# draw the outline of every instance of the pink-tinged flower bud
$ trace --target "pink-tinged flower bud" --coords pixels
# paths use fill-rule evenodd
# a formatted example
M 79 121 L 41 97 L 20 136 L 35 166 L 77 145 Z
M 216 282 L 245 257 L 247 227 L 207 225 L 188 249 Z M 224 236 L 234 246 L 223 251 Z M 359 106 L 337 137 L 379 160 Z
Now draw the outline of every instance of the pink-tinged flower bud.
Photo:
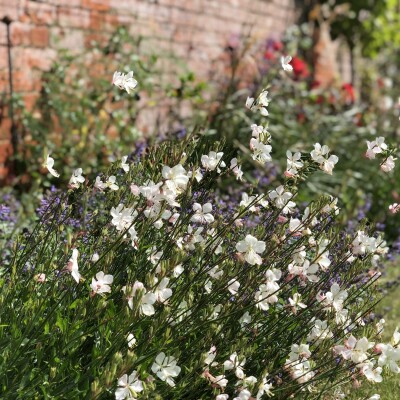
M 359 388 L 361 387 L 361 383 L 356 379 L 354 379 L 353 382 L 352 386 L 354 387 L 352 388 Z
M 397 214 L 395 213 L 400 212 L 400 204 L 395 203 L 389 206 L 389 212 L 393 214 Z
M 136 196 L 138 196 L 140 193 L 139 187 L 137 185 L 133 184 L 130 187 L 131 193 Z
M 381 354 L 382 352 L 382 344 L 376 344 L 373 349 L 373 352 L 377 354 Z
M 241 253 L 237 252 L 236 254 L 235 252 L 235 256 L 236 260 L 237 260 L 244 263 L 245 261 L 245 257 L 244 259 L 243 253 Z
M 294 274 L 288 274 L 286 278 L 285 277 L 285 282 L 289 282 L 294 278 Z
M 284 173 L 284 176 L 290 178 L 294 177 L 295 175 L 289 171 L 286 170 Z
M 236 227 L 242 227 L 243 225 L 243 220 L 241 219 L 236 219 L 234 222 Z
M 34 278 L 37 282 L 42 283 L 46 281 L 46 275 L 43 273 L 42 273 L 35 275 L 35 278 Z
M 278 217 L 278 223 L 286 223 L 288 220 L 288 218 L 284 217 L 286 216 L 280 215 Z

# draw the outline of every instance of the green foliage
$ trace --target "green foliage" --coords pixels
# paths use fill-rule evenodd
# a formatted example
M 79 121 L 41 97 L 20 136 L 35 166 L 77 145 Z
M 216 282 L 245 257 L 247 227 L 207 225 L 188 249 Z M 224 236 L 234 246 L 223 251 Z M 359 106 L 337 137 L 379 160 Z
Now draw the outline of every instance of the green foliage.
M 40 166 L 46 153 L 50 153 L 62 161 L 60 173 L 64 182 L 68 180 L 72 170 L 79 167 L 89 176 L 102 170 L 102 166 L 119 157 L 132 153 L 135 149 L 133 144 L 147 137 L 151 138 L 183 122 L 179 115 L 180 103 L 190 98 L 193 103 L 200 102 L 204 84 L 196 82 L 192 73 L 171 54 L 161 54 L 161 58 L 174 60 L 177 69 L 182 69 L 179 78 L 165 82 L 165 77 L 160 72 L 160 54 L 146 52 L 146 42 L 141 37 L 133 38 L 125 28 L 118 28 L 105 45 L 94 43 L 90 50 L 83 53 L 73 54 L 65 50 L 60 50 L 57 57 L 50 70 L 43 74 L 40 96 L 32 111 L 25 110 L 21 101 L 15 103 L 19 109 L 19 131 L 23 133 L 23 141 L 18 159 L 21 164 L 23 172 L 19 178 L 19 182 L 34 187 L 42 186 L 49 187 L 55 180 L 43 179 L 43 170 Z M 130 96 L 123 96 L 119 90 L 110 84 L 113 74 L 116 70 L 124 72 L 134 71 L 136 79 L 139 83 L 138 91 Z M 161 94 L 167 98 L 162 102 L 164 108 L 163 127 L 153 122 L 160 117 L 155 108 L 156 103 L 159 107 Z
M 253 97 L 259 94 L 264 87 L 268 88 L 271 99 L 268 119 L 271 125 L 273 166 L 278 170 L 271 173 L 271 164 L 267 164 L 264 171 L 270 181 L 283 174 L 286 168 L 285 154 L 287 150 L 295 151 L 310 152 L 314 143 L 321 143 L 329 146 L 339 158 L 333 177 L 319 173 L 310 178 L 306 184 L 309 191 L 305 192 L 302 200 L 306 201 L 315 193 L 328 193 L 341 199 L 347 211 L 346 218 L 356 216 L 360 208 L 367 203 L 371 204 L 368 215 L 372 220 L 388 223 L 388 234 L 397 237 L 398 217 L 389 216 L 388 205 L 398 200 L 400 173 L 398 166 L 393 172 L 386 174 L 379 169 L 379 163 L 366 160 L 364 155 L 367 148 L 366 142 L 374 140 L 377 136 L 384 136 L 388 143 L 397 144 L 399 135 L 398 110 L 395 105 L 399 95 L 398 86 L 398 72 L 395 62 L 395 56 L 382 52 L 383 58 L 367 64 L 360 62 L 360 74 L 362 81 L 360 98 L 356 97 L 355 89 L 350 87 L 354 92 L 354 98 L 346 88 L 341 86 L 333 86 L 329 88 L 320 88 L 312 82 L 311 75 L 304 77 L 298 76 L 294 73 L 284 73 L 280 64 L 280 54 L 292 54 L 299 58 L 299 54 L 308 54 L 310 42 L 304 39 L 312 35 L 307 24 L 289 30 L 284 38 L 285 45 L 281 51 L 270 51 L 271 46 L 267 47 L 268 59 L 262 59 L 261 55 L 266 51 L 264 47 L 254 47 L 249 53 L 242 57 L 242 63 L 252 57 L 258 66 L 258 73 L 254 74 L 251 89 L 242 89 L 242 77 L 238 72 L 236 57 L 247 47 L 246 40 L 236 49 L 231 57 L 231 71 L 234 73 L 229 75 L 229 84 L 219 91 L 218 105 L 210 116 L 208 128 L 213 133 L 226 138 L 241 148 L 248 140 L 251 124 L 263 125 L 263 118 L 256 114 L 250 116 L 244 106 L 247 96 Z M 251 162 L 249 151 L 245 160 Z M 311 70 L 304 61 L 304 65 Z
M 209 152 L 230 149 L 205 137 L 189 137 L 177 143 L 168 142 L 150 150 L 146 158 L 131 165 L 128 174 L 120 174 L 120 163 L 115 163 L 105 174 L 118 176 L 119 191 L 98 192 L 91 183 L 54 197 L 37 225 L 17 239 L 13 256 L 2 271 L 0 283 L 0 349 L 0 382 L 3 399 L 46 398 L 50 399 L 113 398 L 118 378 L 135 370 L 144 384 L 143 399 L 209 399 L 224 391 L 231 393 L 235 391 L 233 371 L 225 371 L 222 364 L 235 351 L 246 360 L 246 376 L 254 375 L 260 383 L 247 386 L 256 394 L 263 375 L 273 383 L 275 398 L 316 399 L 330 392 L 338 383 L 349 379 L 348 368 L 344 363 L 338 364 L 329 348 L 343 340 L 344 327 L 336 322 L 334 311 L 327 312 L 316 299 L 317 293 L 329 290 L 334 275 L 350 293 L 345 304 L 356 324 L 352 331 L 353 335 L 374 334 L 370 327 L 357 326 L 357 321 L 368 315 L 375 301 L 374 279 L 363 273 L 370 266 L 372 253 L 351 262 L 347 251 L 351 248 L 352 236 L 344 234 L 330 220 L 335 218 L 335 210 L 323 211 L 331 201 L 324 197 L 310 205 L 310 213 L 303 221 L 306 227 L 316 217 L 321 223 L 312 230 L 315 242 L 288 232 L 287 222 L 277 223 L 282 210 L 272 204 L 252 215 L 250 210 L 257 202 L 241 207 L 234 201 L 235 213 L 218 210 L 218 188 L 221 180 L 228 179 L 229 168 L 219 175 L 214 171 L 207 171 L 200 183 L 192 176 L 186 189 L 178 196 L 180 217 L 175 224 L 164 223 L 160 229 L 153 225 L 170 205 L 163 202 L 160 211 L 152 217 L 144 217 L 144 210 L 153 206 L 149 200 L 132 192 L 130 185 L 144 185 L 150 180 L 157 182 L 166 180 L 160 173 L 164 164 L 171 166 L 181 163 L 189 171 L 198 170 L 201 155 Z M 333 339 L 310 342 L 312 379 L 292 379 L 284 365 L 293 344 L 305 343 L 315 317 L 326 319 L 334 335 Z M 332 264 L 328 271 L 322 272 L 317 283 L 290 276 L 286 268 L 294 254 L 304 250 L 311 259 L 317 259 L 322 250 L 314 245 L 326 239 L 332 255 Z M 168 278 L 172 294 L 166 303 L 156 303 L 154 315 L 140 313 L 142 293 L 131 296 L 132 307 L 128 307 L 129 295 L 122 289 L 140 280 L 149 291 L 157 291 L 163 278 Z M 201 234 L 205 241 L 191 244 L 194 233 L 190 233 L 193 201 L 207 201 L 214 205 L 215 220 Z M 259 309 L 254 295 L 265 278 L 275 268 L 283 272 L 277 302 L 271 301 L 268 312 Z M 181 371 L 173 388 L 151 373 L 151 366 L 160 351 L 177 358 Z M 264 241 L 266 247 L 261 265 L 249 265 L 237 253 L 235 245 L 249 233 Z M 110 222 L 110 211 L 120 203 L 137 211 L 132 224 L 118 232 Z M 91 278 L 99 271 L 114 275 L 111 292 L 101 296 L 89 286 Z M 78 265 L 82 278 L 77 284 L 70 275 L 71 249 L 79 249 Z M 293 312 L 286 300 L 299 292 L 308 308 Z M 203 364 L 211 345 L 217 348 L 216 366 Z M 225 390 L 212 382 L 212 376 L 225 374 L 230 382 Z M 220 267 L 223 276 L 212 280 L 212 291 L 204 289 L 210 281 L 210 269 Z M 137 236 L 135 249 L 126 237 L 134 223 Z M 228 290 L 233 278 L 240 282 L 240 289 L 235 297 Z M 238 320 L 248 311 L 253 319 L 242 328 Z M 138 342 L 129 349 L 127 338 L 132 332 Z M 182 274 L 173 274 L 178 263 L 184 268 Z M 151 261 L 155 252 L 161 252 L 161 257 Z M 297 190 L 288 183 L 287 190 Z M 362 277 L 364 284 L 355 285 Z M 96 252 L 99 256 L 96 261 L 92 257 Z M 313 391 L 306 389 L 312 383 Z M 223 251 L 216 251 L 221 244 Z

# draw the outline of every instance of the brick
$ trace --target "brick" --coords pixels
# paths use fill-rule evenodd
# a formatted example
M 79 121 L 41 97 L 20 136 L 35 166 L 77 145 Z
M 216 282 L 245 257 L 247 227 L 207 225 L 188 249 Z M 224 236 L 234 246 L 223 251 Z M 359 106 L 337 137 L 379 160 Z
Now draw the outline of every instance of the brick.
M 0 165 L 3 165 L 4 167 L 4 164 L 8 158 L 12 153 L 12 147 L 10 142 L 9 141 L 1 140 L 0 143 Z M 1 167 L 0 170 L 1 172 Z
M 0 46 L 0 70 L 9 68 L 8 67 L 8 51 L 7 47 L 3 46 Z
M 1 17 L 8 16 L 13 21 L 17 21 L 21 10 L 19 7 L 19 3 L 16 1 L 11 2 L 6 0 L 1 0 L 0 3 L 0 13 Z
M 87 8 L 91 10 L 104 11 L 109 11 L 110 9 L 110 0 L 82 0 L 82 6 L 83 8 Z
M 27 53 L 27 64 L 33 69 L 37 68 L 41 70 L 47 70 L 52 66 L 53 61 L 56 57 L 56 51 L 47 47 L 46 49 L 29 49 Z
M 39 92 L 37 91 L 33 93 L 24 94 L 23 99 L 25 106 L 28 111 L 32 111 L 36 103 L 39 96 Z
M 11 139 L 11 119 L 7 117 L 3 117 L 0 123 L 0 142 L 3 141 L 10 141 Z M 7 113 L 8 112 L 4 111 L 4 115 L 7 115 Z
M 94 31 L 99 31 L 103 29 L 104 28 L 105 18 L 105 14 L 94 11 L 90 11 L 89 22 L 89 29 L 93 30 Z
M 39 47 L 43 48 L 48 46 L 49 42 L 49 31 L 47 27 L 43 26 L 37 26 L 32 29 L 30 33 L 31 44 L 35 47 Z
M 11 41 L 13 46 L 21 46 L 21 45 L 25 46 L 30 44 L 30 32 L 33 26 L 27 23 L 19 22 L 14 22 L 11 26 Z
M 88 29 L 90 24 L 90 12 L 86 10 L 78 9 L 63 7 L 58 7 L 57 18 L 58 24 L 62 27 L 71 27 L 83 29 Z
M 5 164 L 0 164 L 0 180 L 3 184 L 4 181 L 7 177 L 9 173 L 9 169 L 8 168 L 3 165 Z
M 49 4 L 59 6 L 65 6 L 67 3 L 69 7 L 80 7 L 82 3 L 82 0 L 44 0 Z
M 50 43 L 52 48 L 61 49 L 67 49 L 74 53 L 80 53 L 85 47 L 85 34 L 83 30 L 75 29 L 52 27 L 50 31 Z
M 13 71 L 13 77 L 14 91 L 19 92 L 27 92 L 31 91 L 35 88 L 34 87 L 31 75 L 31 71 L 25 70 L 16 70 L 18 71 Z
M 108 40 L 108 35 L 104 32 L 98 33 L 100 32 L 94 32 L 92 33 L 86 34 L 84 37 L 84 44 L 85 48 L 92 48 L 97 45 L 103 46 L 107 44 Z
M 29 18 L 30 22 L 36 25 L 43 25 L 41 24 L 49 25 L 54 24 L 56 20 L 57 12 L 55 5 L 48 4 L 44 3 L 38 3 L 38 2 L 30 0 L 26 2 L 24 10 L 24 14 Z M 21 21 L 21 15 L 20 18 Z

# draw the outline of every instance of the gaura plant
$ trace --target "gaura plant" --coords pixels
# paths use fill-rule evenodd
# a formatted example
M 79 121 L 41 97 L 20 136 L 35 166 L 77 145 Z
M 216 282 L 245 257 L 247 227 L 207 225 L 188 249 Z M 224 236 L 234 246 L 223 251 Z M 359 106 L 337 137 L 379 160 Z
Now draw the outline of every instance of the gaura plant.
M 244 186 L 245 173 L 228 144 L 211 141 L 209 137 L 194 133 L 177 142 L 166 142 L 150 149 L 139 161 L 127 156 L 89 183 L 81 168 L 73 172 L 67 190 L 55 193 L 41 205 L 39 223 L 16 238 L 10 260 L 1 271 L 0 377 L 2 398 L 95 399 L 211 399 L 221 400 L 337 398 L 348 381 L 381 381 L 386 371 L 399 372 L 399 335 L 396 330 L 391 344 L 379 343 L 383 324 L 374 322 L 371 314 L 377 299 L 378 260 L 388 251 L 383 239 L 362 226 L 350 236 L 335 221 L 340 211 L 334 198 L 323 196 L 300 208 L 295 201 L 302 184 L 316 169 L 331 174 L 338 160 L 327 147 L 316 144 L 309 154 L 287 153 L 288 167 L 281 184 L 262 193 L 256 187 Z M 272 157 L 271 137 L 264 127 L 255 125 L 250 143 L 252 160 L 261 166 Z M 247 101 L 249 109 L 267 115 L 268 98 L 265 90 L 259 98 Z M 120 88 L 132 90 L 132 75 L 123 76 L 116 74 Z M 49 155 L 46 160 L 49 172 L 57 176 L 58 162 Z M 231 188 L 226 193 L 219 190 L 221 186 Z

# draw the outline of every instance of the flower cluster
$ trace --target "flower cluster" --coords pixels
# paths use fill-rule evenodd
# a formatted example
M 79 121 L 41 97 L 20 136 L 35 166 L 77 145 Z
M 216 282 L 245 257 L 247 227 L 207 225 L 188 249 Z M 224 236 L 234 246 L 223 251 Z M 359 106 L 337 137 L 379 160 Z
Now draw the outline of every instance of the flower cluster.
M 397 150 L 395 147 L 388 146 L 385 142 L 385 137 L 379 137 L 372 141 L 367 141 L 367 150 L 365 156 L 369 159 L 374 159 L 377 157 L 379 157 L 381 161 L 380 167 L 383 172 L 388 172 L 392 171 L 395 167 L 395 162 L 397 159 L 394 155 Z
M 330 175 L 337 160 L 326 146 L 316 145 L 310 156 L 287 151 L 288 172 L 281 182 L 264 190 L 242 181 L 243 173 L 237 157 L 230 160 L 225 156 L 233 150 L 202 135 L 151 148 L 141 162 L 131 162 L 125 157 L 95 179 L 84 179 L 81 169 L 74 172 L 67 192 L 49 210 L 32 235 L 21 238 L 8 269 L 7 284 L 2 310 L 6 337 L 1 379 L 6 396 L 18 390 L 29 398 L 32 383 L 51 375 L 47 385 L 53 397 L 93 396 L 114 393 L 116 399 L 201 397 L 222 400 L 261 400 L 271 396 L 288 399 L 296 393 L 325 394 L 331 383 L 355 376 L 379 383 L 384 369 L 399 373 L 399 334 L 395 334 L 392 343 L 375 345 L 369 339 L 369 323 L 378 272 L 371 276 L 366 273 L 388 251 L 384 241 L 363 227 L 352 233 L 342 232 L 335 220 L 340 211 L 335 198 L 323 197 L 305 206 L 300 206 L 294 201 L 302 187 L 286 177 L 302 174 L 303 179 L 314 170 L 321 169 Z M 254 159 L 263 164 L 270 159 L 270 134 L 265 126 L 253 124 L 250 148 Z M 265 115 L 269 100 L 263 91 L 259 98 L 248 103 L 251 109 Z M 129 92 L 130 78 L 117 75 L 114 82 Z M 20 370 L 31 377 L 25 388 L 14 372 Z M 55 361 L 54 351 L 63 350 L 63 363 Z M 74 384 L 65 386 L 66 372 Z M 76 218 L 77 224 L 65 225 L 70 218 Z

